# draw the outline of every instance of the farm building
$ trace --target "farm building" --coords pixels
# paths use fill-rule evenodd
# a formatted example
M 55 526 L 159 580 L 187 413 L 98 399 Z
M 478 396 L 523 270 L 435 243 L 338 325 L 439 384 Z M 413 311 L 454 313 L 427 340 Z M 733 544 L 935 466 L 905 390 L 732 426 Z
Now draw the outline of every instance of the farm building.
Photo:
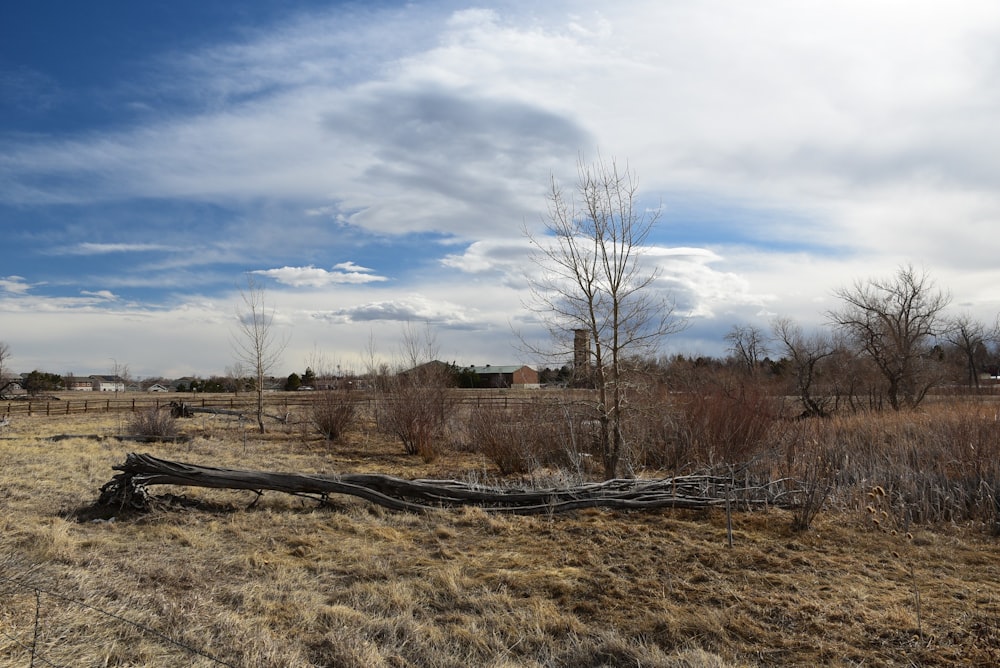
M 527 389 L 540 387 L 539 375 L 537 371 L 527 366 L 499 366 L 486 365 L 468 367 L 478 378 L 477 386 L 485 388 L 512 388 Z
M 92 377 L 78 377 L 70 375 L 63 378 L 64 387 L 70 391 L 92 391 L 94 388 Z
M 506 366 L 495 366 L 491 365 L 462 367 L 437 360 L 433 360 L 408 370 L 398 373 L 401 378 L 445 378 L 458 383 L 460 387 L 495 388 L 540 388 L 539 373 L 531 367 L 514 365 Z

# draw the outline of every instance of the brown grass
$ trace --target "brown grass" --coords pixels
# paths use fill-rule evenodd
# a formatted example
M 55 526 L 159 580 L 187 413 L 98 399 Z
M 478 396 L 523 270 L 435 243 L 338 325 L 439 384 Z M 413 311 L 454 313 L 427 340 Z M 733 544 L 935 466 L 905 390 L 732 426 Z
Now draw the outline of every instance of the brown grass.
M 982 520 L 913 518 L 906 527 L 901 495 L 914 468 L 891 466 L 899 453 L 927 450 L 927 470 L 947 482 L 989 473 L 997 452 L 969 454 L 971 440 L 980 448 L 994 436 L 966 423 L 975 415 L 959 412 L 956 421 L 931 408 L 906 425 L 902 417 L 810 422 L 800 430 L 796 452 L 779 451 L 772 461 L 777 470 L 808 459 L 801 450 L 844 443 L 853 456 L 840 463 L 835 503 L 817 516 L 809 532 L 792 532 L 792 515 L 781 510 L 735 514 L 733 548 L 727 548 L 723 513 L 585 511 L 571 516 L 501 517 L 476 509 L 412 515 L 392 513 L 351 498 L 332 498 L 330 507 L 271 493 L 248 511 L 253 493 L 163 488 L 154 493 L 185 495 L 189 501 L 142 516 L 98 514 L 90 506 L 130 446 L 114 440 L 119 420 L 112 415 L 19 418 L 0 441 L 0 665 L 28 666 L 34 644 L 37 665 L 212 666 L 214 662 L 155 633 L 236 666 L 545 666 L 996 665 L 1000 660 L 1000 554 Z M 210 465 L 305 472 L 375 471 L 411 477 L 498 476 L 486 458 L 473 451 L 447 450 L 431 463 L 409 455 L 364 420 L 333 447 L 295 423 L 244 439 L 236 422 L 211 415 L 179 422 L 190 443 L 141 445 L 154 455 Z M 105 436 L 52 441 L 57 433 Z M 914 592 L 921 596 L 919 625 Z M 867 496 L 879 485 L 886 495 Z

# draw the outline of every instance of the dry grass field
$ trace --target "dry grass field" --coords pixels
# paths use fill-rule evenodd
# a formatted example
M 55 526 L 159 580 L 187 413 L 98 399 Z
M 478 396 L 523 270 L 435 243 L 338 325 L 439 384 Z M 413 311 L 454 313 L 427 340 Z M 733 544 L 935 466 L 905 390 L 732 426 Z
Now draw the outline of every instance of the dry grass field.
M 395 514 L 355 498 L 333 498 L 325 508 L 310 500 L 268 492 L 253 508 L 251 492 L 162 487 L 152 492 L 186 497 L 143 515 L 94 509 L 99 489 L 130 450 L 211 466 L 297 472 L 381 472 L 407 477 L 491 479 L 497 475 L 488 460 L 472 451 L 444 451 L 430 464 L 370 429 L 355 429 L 331 445 L 300 424 L 276 427 L 266 435 L 241 432 L 229 417 L 200 415 L 179 424 L 191 441 L 177 444 L 137 444 L 116 440 L 128 415 L 100 414 L 20 417 L 0 434 L 0 666 L 720 666 L 988 666 L 1000 664 L 1000 555 L 997 539 L 980 521 L 917 523 L 896 531 L 881 530 L 864 503 L 832 499 L 807 532 L 791 531 L 791 513 L 775 509 L 734 515 L 734 545 L 727 547 L 725 515 L 718 511 L 585 511 L 557 516 L 499 517 L 477 509 Z M 880 516 L 877 494 L 869 505 Z

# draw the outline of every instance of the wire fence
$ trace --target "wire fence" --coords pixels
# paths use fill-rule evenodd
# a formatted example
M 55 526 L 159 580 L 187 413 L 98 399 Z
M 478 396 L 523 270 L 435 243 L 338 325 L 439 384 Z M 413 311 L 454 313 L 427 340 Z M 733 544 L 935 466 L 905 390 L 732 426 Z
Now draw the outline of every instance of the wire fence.
M 209 665 L 236 668 L 236 664 L 218 657 L 203 649 L 194 647 L 150 626 L 131 620 L 119 613 L 106 610 L 94 605 L 17 578 L 0 575 L 0 585 L 9 590 L 3 597 L 5 601 L 3 619 L 0 635 L 11 643 L 12 648 L 20 648 L 26 666 L 46 666 L 64 668 L 75 668 L 81 665 L 79 656 L 73 657 L 74 648 L 67 647 L 64 641 L 68 633 L 57 624 L 51 623 L 43 613 L 49 600 L 55 605 L 74 608 L 102 616 L 153 639 L 183 652 L 184 661 L 189 663 L 197 657 L 207 660 Z M 17 592 L 28 598 L 26 607 L 21 607 L 32 620 L 28 623 L 15 626 L 11 617 L 17 598 Z M 117 644 L 118 637 L 107 640 L 108 645 Z

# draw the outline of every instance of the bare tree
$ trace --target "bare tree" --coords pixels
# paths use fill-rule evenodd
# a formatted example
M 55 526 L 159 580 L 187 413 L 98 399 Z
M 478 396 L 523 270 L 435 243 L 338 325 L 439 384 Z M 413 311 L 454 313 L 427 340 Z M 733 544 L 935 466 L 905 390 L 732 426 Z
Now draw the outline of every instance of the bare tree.
M 391 370 L 391 365 L 379 355 L 376 341 L 374 333 L 370 331 L 365 348 L 362 352 L 362 364 L 367 385 L 371 389 L 385 390 L 388 384 Z
M 642 266 L 641 258 L 650 233 L 660 216 L 659 209 L 649 210 L 638 201 L 638 181 L 628 167 L 620 168 L 615 161 L 586 164 L 580 161 L 575 195 L 567 192 L 552 178 L 544 236 L 538 237 L 525 233 L 536 250 L 532 257 L 541 269 L 541 275 L 532 279 L 532 306 L 540 315 L 556 342 L 569 342 L 581 329 L 589 334 L 593 379 L 597 395 L 594 404 L 599 430 L 599 445 L 605 477 L 616 477 L 626 444 L 627 360 L 653 353 L 663 337 L 682 328 L 685 323 L 674 317 L 674 307 L 653 286 L 660 272 Z
M 248 373 L 244 362 L 238 360 L 226 367 L 225 371 L 228 377 L 227 381 L 235 395 L 239 395 Z
M 997 325 L 990 331 L 986 325 L 967 314 L 963 314 L 953 318 L 950 322 L 944 337 L 955 349 L 959 353 L 966 368 L 969 387 L 979 388 L 979 369 L 983 365 L 988 354 L 988 345 L 997 339 Z
M 750 377 L 756 375 L 761 361 L 768 355 L 767 342 L 767 337 L 763 331 L 752 325 L 734 325 L 724 338 L 729 344 L 729 350 Z
M 421 333 L 408 322 L 403 327 L 400 353 L 402 357 L 401 365 L 407 367 L 391 378 L 381 377 L 378 386 L 382 391 L 377 408 L 377 423 L 380 430 L 398 437 L 408 454 L 417 454 L 427 461 L 434 459 L 440 451 L 440 442 L 445 439 L 448 419 L 454 404 L 454 397 L 450 390 L 455 385 L 451 366 L 436 359 L 439 350 L 435 333 L 428 323 Z
M 939 366 L 932 357 L 932 344 L 947 328 L 943 313 L 951 297 L 938 289 L 925 271 L 918 272 L 911 264 L 899 268 L 892 278 L 857 281 L 852 287 L 839 289 L 834 294 L 843 301 L 842 309 L 828 313 L 830 320 L 850 337 L 864 354 L 873 361 L 886 381 L 886 396 L 893 410 L 918 406 L 930 388 L 940 381 Z
M 830 396 L 816 395 L 814 391 L 821 363 L 832 356 L 838 349 L 829 336 L 822 333 L 816 333 L 811 336 L 805 335 L 800 326 L 794 323 L 788 318 L 778 318 L 773 321 L 772 328 L 774 338 L 781 350 L 784 357 L 790 361 L 795 378 L 795 388 L 803 408 L 803 416 L 826 417 L 829 413 Z
M 112 381 L 114 389 L 114 393 L 117 400 L 119 392 L 119 386 L 123 392 L 128 389 L 128 386 L 131 382 L 131 374 L 128 364 L 119 362 L 116 358 L 111 358 L 112 364 Z
M 4 397 L 8 388 L 16 382 L 13 378 L 8 378 L 9 371 L 8 365 L 11 355 L 9 344 L 0 341 L 0 398 Z
M 403 325 L 400 353 L 402 359 L 402 363 L 406 369 L 411 369 L 421 364 L 436 360 L 440 349 L 437 339 L 437 334 L 429 323 L 425 321 L 423 331 L 418 331 L 411 321 L 406 321 Z M 369 345 L 374 345 L 373 340 Z
M 371 379 L 375 378 L 379 371 L 380 366 L 385 363 L 380 359 L 378 352 L 377 343 L 373 331 L 370 331 L 364 350 L 362 352 L 362 363 L 365 375 Z
M 255 413 L 260 433 L 264 433 L 264 398 L 265 380 L 278 362 L 287 344 L 287 339 L 278 339 L 274 326 L 274 309 L 267 306 L 264 287 L 259 285 L 251 274 L 246 275 L 246 287 L 241 289 L 242 309 L 237 307 L 238 330 L 233 339 L 233 347 L 238 363 L 246 366 L 254 375 L 254 389 L 256 396 Z

